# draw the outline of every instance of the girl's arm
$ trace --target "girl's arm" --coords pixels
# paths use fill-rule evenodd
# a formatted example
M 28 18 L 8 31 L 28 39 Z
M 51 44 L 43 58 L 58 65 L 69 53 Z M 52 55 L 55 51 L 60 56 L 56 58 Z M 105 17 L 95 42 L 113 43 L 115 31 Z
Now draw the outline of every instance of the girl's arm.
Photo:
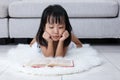
M 46 41 L 47 39 L 48 45 L 49 46 L 44 46 L 40 45 L 40 47 L 44 55 L 44 56 L 49 57 L 53 57 L 54 55 L 54 50 L 53 41 L 50 37 L 50 35 L 46 32 L 43 33 L 43 37 Z
M 36 38 L 33 38 L 31 42 L 30 43 L 30 47 L 36 42 Z
M 72 33 L 71 32 L 72 39 L 71 40 L 75 43 L 77 47 L 82 47 L 82 44 L 78 38 Z
M 69 35 L 68 31 L 65 31 L 62 35 L 62 36 L 59 41 L 57 47 L 55 55 L 56 57 L 59 56 L 64 57 L 67 50 L 67 47 L 64 47 L 64 40 L 67 39 L 67 38 Z
M 54 57 L 54 52 L 53 45 L 53 41 L 49 41 L 48 44 L 47 48 L 46 46 L 42 46 L 42 44 L 40 47 L 42 51 L 42 53 L 43 53 L 45 57 Z
M 58 57 L 59 56 L 64 57 L 67 50 L 67 47 L 64 47 L 64 41 L 59 41 L 59 43 L 58 43 L 55 56 Z

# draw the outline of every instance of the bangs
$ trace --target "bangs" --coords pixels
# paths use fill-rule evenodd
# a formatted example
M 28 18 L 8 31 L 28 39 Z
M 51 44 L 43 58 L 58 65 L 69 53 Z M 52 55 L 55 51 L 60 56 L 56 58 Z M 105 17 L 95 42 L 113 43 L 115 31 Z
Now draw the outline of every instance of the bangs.
M 61 15 L 51 15 L 47 17 L 47 23 L 51 24 L 55 24 L 53 23 L 58 24 L 65 24 L 65 17 Z

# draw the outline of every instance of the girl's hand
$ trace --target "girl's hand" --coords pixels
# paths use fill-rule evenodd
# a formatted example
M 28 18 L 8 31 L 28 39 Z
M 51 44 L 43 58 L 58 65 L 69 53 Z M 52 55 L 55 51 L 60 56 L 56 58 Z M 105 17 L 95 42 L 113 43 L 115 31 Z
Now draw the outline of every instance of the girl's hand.
M 63 41 L 69 37 L 69 34 L 67 30 L 66 29 L 63 33 L 61 39 L 60 37 L 60 41 Z
M 45 31 L 46 32 L 44 32 L 42 37 L 49 42 L 49 41 L 53 41 L 52 40 L 50 37 L 49 33 Z

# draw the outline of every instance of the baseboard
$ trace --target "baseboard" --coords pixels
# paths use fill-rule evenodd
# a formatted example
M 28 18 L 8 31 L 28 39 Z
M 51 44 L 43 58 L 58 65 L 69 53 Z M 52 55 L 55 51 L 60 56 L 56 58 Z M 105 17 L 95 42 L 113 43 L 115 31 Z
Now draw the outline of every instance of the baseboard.
M 101 38 L 103 39 L 97 38 L 79 38 L 80 41 L 84 44 L 98 45 L 106 45 L 104 44 L 111 45 L 120 45 L 120 38 Z M 18 43 L 29 44 L 31 42 L 32 38 L 0 38 L 0 45 L 13 44 L 20 44 Z
M 79 38 L 79 39 L 82 43 L 87 44 L 87 43 L 93 45 L 120 45 L 120 38 L 88 38 L 90 39 L 86 38 Z

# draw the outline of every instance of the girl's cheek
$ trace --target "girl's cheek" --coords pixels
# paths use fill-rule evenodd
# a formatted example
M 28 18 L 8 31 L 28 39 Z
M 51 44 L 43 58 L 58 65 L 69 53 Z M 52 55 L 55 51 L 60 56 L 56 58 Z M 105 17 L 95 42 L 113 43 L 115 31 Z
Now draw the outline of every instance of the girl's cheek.
M 48 32 L 50 34 L 53 32 L 49 30 L 46 30 L 46 32 Z
M 63 32 L 60 32 L 59 35 L 62 36 Z
M 60 34 L 62 35 L 65 31 L 64 29 L 63 32 L 62 30 Z

